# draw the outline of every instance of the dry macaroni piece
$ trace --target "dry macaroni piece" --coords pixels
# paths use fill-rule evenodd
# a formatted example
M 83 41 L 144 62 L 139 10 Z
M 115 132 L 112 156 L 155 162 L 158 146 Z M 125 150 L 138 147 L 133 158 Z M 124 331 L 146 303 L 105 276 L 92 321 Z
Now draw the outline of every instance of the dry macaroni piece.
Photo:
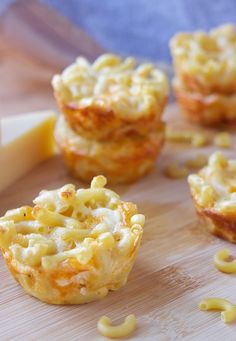
M 190 33 L 180 33 L 172 38 L 170 45 L 175 67 L 176 74 L 180 80 L 188 89 L 188 90 L 207 95 L 218 92 L 228 95 L 234 93 L 236 90 L 236 61 L 234 56 L 236 55 L 236 35 L 235 26 L 227 24 L 213 30 L 208 33 L 201 31 Z
M 182 166 L 179 165 L 175 163 L 170 163 L 172 164 L 167 165 L 165 169 L 164 168 L 164 173 L 168 178 L 175 179 L 179 179 L 184 178 L 189 174 L 189 170 L 186 167 Z
M 236 203 L 236 160 L 227 160 L 220 152 L 216 152 L 210 156 L 207 166 L 201 169 L 198 174 L 193 174 L 188 177 L 188 181 L 195 206 L 197 211 L 208 230 L 212 233 L 228 240 L 236 244 L 236 209 L 235 211 Z
M 91 181 L 92 177 L 98 174 L 104 174 L 110 183 L 124 183 L 133 182 L 150 171 L 153 167 L 164 142 L 164 125 L 160 125 L 159 130 L 151 132 L 146 136 L 134 136 L 131 138 L 125 137 L 120 141 L 115 140 L 105 141 L 96 141 L 82 137 L 75 133 L 68 125 L 62 115 L 57 122 L 55 133 L 57 144 L 62 152 L 67 166 L 71 173 L 76 177 L 88 182 Z
M 189 130 L 174 130 L 167 127 L 165 137 L 166 135 L 166 140 L 170 142 L 177 142 L 190 143 L 194 146 L 197 147 L 201 147 L 207 144 L 207 140 L 206 136 L 202 133 L 198 132 L 193 132 Z
M 144 135 L 151 130 L 155 130 L 161 121 L 161 115 L 164 108 L 168 95 L 168 83 L 167 78 L 164 73 L 156 68 L 151 64 L 142 64 L 136 67 L 136 62 L 134 58 L 129 57 L 123 60 L 119 56 L 111 54 L 104 54 L 91 63 L 86 59 L 82 57 L 78 57 L 75 62 L 64 70 L 61 75 L 55 75 L 52 80 L 55 96 L 62 111 L 65 115 L 72 128 L 83 137 L 99 140 L 106 140 L 136 133 Z
M 206 136 L 202 133 L 193 133 L 191 142 L 194 147 L 201 147 L 206 145 L 207 144 L 207 140 Z
M 230 251 L 227 249 L 223 249 L 219 251 L 218 251 L 214 257 L 214 264 L 216 268 L 222 272 L 227 273 L 236 273 L 236 260 L 230 261 L 228 261 L 228 260 L 230 256 Z
M 236 306 L 224 299 L 218 298 L 207 298 L 203 300 L 202 300 L 199 305 L 200 310 L 204 311 L 213 310 L 222 310 L 221 314 L 221 318 L 224 323 L 232 323 L 236 318 Z
M 81 304 L 105 297 L 110 290 L 116 290 L 125 284 L 136 257 L 140 245 L 145 217 L 138 213 L 136 205 L 130 202 L 123 202 L 115 192 L 105 188 L 106 178 L 102 176 L 97 176 L 92 180 L 90 189 L 76 189 L 74 185 L 69 184 L 52 191 L 43 190 L 34 201 L 35 207 L 26 206 L 8 211 L 0 220 L 0 245 L 3 255 L 10 270 L 16 280 L 20 283 L 27 293 L 45 302 L 53 304 Z
M 132 333 L 135 330 L 136 326 L 136 320 L 135 315 L 131 314 L 126 317 L 124 322 L 120 325 L 112 326 L 109 318 L 105 316 L 102 316 L 99 320 L 97 324 L 98 331 L 104 336 L 106 337 L 113 338 L 121 338 L 126 337 Z
M 208 161 L 206 156 L 202 154 L 197 154 L 195 158 L 191 159 L 187 159 L 185 162 L 185 166 L 191 169 L 191 168 L 195 169 L 196 168 L 200 168 L 204 167 L 207 163 L 207 161 Z
M 192 132 L 188 131 L 178 130 L 174 130 L 171 128 L 167 127 L 166 132 L 166 140 L 170 142 L 179 142 L 190 143 L 192 140 Z
M 223 148 L 230 148 L 232 143 L 231 139 L 231 135 L 229 133 L 225 132 L 221 132 L 221 133 L 216 134 L 214 138 L 214 142 L 215 146 Z
M 186 88 L 186 85 L 178 79 L 176 77 L 173 82 L 173 86 L 176 97 L 184 115 L 190 120 L 195 123 L 201 124 L 209 126 L 214 126 L 218 125 L 222 123 L 232 123 L 236 122 L 236 93 L 229 94 L 219 93 L 214 93 L 207 95 Z

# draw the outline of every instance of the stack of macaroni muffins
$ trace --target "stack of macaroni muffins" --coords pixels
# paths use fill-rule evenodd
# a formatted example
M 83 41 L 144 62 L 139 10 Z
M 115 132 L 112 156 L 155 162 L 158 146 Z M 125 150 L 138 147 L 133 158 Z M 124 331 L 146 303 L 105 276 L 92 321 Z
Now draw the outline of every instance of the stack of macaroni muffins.
M 221 123 L 225 123 L 236 122 L 236 31 L 233 25 L 227 24 L 211 31 L 208 34 L 204 32 L 186 33 L 179 33 L 172 39 L 170 45 L 174 63 L 175 71 L 175 77 L 173 85 L 176 96 L 184 114 L 193 121 L 201 124 L 214 125 Z
M 71 173 L 76 177 L 87 182 L 97 175 L 102 174 L 106 176 L 109 182 L 116 183 L 125 183 L 134 181 L 151 170 L 164 142 L 164 124 L 161 117 L 168 97 L 168 82 L 164 73 L 157 69 L 151 64 L 143 64 L 136 67 L 135 59 L 130 57 L 123 60 L 118 56 L 111 54 L 105 54 L 96 59 L 93 64 L 81 56 L 75 62 L 64 70 L 61 75 L 54 75 L 52 82 L 56 99 L 62 114 L 57 123 L 55 133 L 56 140 Z

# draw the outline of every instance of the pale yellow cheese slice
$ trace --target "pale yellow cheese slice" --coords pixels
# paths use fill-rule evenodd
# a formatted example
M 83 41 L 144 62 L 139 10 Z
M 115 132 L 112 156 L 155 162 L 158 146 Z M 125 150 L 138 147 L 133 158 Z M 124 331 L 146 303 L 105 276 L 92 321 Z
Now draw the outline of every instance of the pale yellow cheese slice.
M 53 132 L 56 116 L 55 112 L 49 111 L 43 111 L 41 112 L 31 113 L 14 116 L 5 117 L 0 119 L 0 191 L 4 189 L 21 177 L 41 162 L 53 155 L 55 148 L 54 143 Z

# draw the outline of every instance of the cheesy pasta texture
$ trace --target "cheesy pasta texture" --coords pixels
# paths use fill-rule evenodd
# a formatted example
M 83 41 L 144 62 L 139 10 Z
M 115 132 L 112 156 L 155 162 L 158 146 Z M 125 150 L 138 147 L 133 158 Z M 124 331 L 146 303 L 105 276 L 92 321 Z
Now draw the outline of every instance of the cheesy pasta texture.
M 123 60 L 118 55 L 108 54 L 104 54 L 95 60 L 92 64 L 86 59 L 82 57 L 78 57 L 75 62 L 64 70 L 61 75 L 55 75 L 52 82 L 55 91 L 59 92 L 64 101 L 76 103 L 78 106 L 85 107 L 94 103 L 99 103 L 104 102 L 113 108 L 117 115 L 125 118 L 134 117 L 138 117 L 150 112 L 149 108 L 153 108 L 158 105 L 157 101 L 168 95 L 168 83 L 165 75 L 151 64 L 143 64 L 135 68 L 136 62 L 134 58 L 130 57 Z
M 90 189 L 76 189 L 74 185 L 68 184 L 56 190 L 49 191 L 45 190 L 40 192 L 39 196 L 34 201 L 35 207 L 26 206 L 8 211 L 0 220 L 0 245 L 5 259 L 13 275 L 28 293 L 46 302 L 56 304 L 72 304 L 88 302 L 106 296 L 109 290 L 115 290 L 126 283 L 128 275 L 132 267 L 140 244 L 145 216 L 138 214 L 136 205 L 129 202 L 122 202 L 117 194 L 105 188 L 106 180 L 103 176 L 93 178 Z
M 188 180 L 193 200 L 198 213 L 204 221 L 204 224 L 212 233 L 222 237 L 234 243 L 236 242 L 236 234 L 234 226 L 236 222 L 235 206 L 236 198 L 236 160 L 227 160 L 221 152 L 216 152 L 211 155 L 208 161 L 208 165 L 200 170 L 197 174 L 193 174 L 188 177 Z
M 120 140 L 125 137 L 138 136 L 146 136 L 151 132 L 158 130 L 162 123 L 162 115 L 168 96 L 168 81 L 166 75 L 152 64 L 148 63 L 140 65 L 136 67 L 136 60 L 131 57 L 123 59 L 116 55 L 110 54 L 104 54 L 99 57 L 92 63 L 82 57 L 78 57 L 74 63 L 66 68 L 62 73 L 54 76 L 52 80 L 52 85 L 54 90 L 54 94 L 60 109 L 72 129 L 81 136 L 92 140 L 101 141 Z
M 235 27 L 230 24 L 226 24 L 215 29 L 207 33 L 202 31 L 198 31 L 193 33 L 179 33 L 173 37 L 170 44 L 175 66 L 176 73 L 185 86 L 190 90 L 198 91 L 205 94 L 210 94 L 213 92 L 221 92 L 227 94 L 235 92 L 236 88 L 235 75 L 236 77 L 236 65 L 234 56 L 236 52 L 236 34 Z

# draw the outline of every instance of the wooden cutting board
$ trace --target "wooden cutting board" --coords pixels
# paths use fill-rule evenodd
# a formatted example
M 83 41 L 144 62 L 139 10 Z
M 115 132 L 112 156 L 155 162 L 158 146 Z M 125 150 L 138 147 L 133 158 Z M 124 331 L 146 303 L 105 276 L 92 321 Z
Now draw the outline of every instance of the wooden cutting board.
M 0 16 L 0 86 L 0 116 L 47 109 L 55 106 L 52 93 L 51 80 L 52 76 L 74 60 L 80 54 L 85 56 L 90 59 L 94 59 L 105 50 L 83 32 L 79 29 L 74 27 L 71 23 L 52 10 L 43 6 L 36 1 L 18 0 Z
M 126 315 L 133 313 L 137 315 L 138 327 L 130 340 L 209 340 L 236 339 L 236 324 L 226 325 L 221 322 L 219 312 L 200 312 L 197 306 L 200 300 L 207 296 L 217 296 L 229 299 L 236 304 L 236 276 L 223 274 L 217 271 L 212 264 L 212 258 L 216 251 L 227 246 L 236 257 L 235 246 L 212 236 L 199 225 L 191 200 L 186 180 L 169 180 L 163 176 L 162 171 L 165 165 L 174 159 L 180 161 L 196 154 L 200 150 L 181 145 L 166 144 L 154 172 L 133 185 L 114 187 L 124 200 L 134 201 L 146 216 L 146 222 L 143 240 L 137 260 L 126 286 L 118 291 L 111 293 L 101 301 L 81 306 L 53 306 L 45 304 L 25 294 L 12 278 L 0 255 L 0 340 L 106 340 L 97 333 L 96 323 L 100 316 L 106 314 L 115 322 L 120 323 Z M 104 51 L 81 31 L 71 26 L 66 20 L 35 2 L 27 1 L 19 1 L 2 16 L 0 27 L 0 79 L 2 83 L 0 89 L 1 115 L 55 107 L 50 85 L 51 76 L 81 53 L 92 59 Z M 0 194 L 0 214 L 11 208 L 30 203 L 42 188 L 51 189 L 73 181 L 79 186 L 83 185 L 67 175 L 59 155 L 45 162 Z M 168 123 L 181 129 L 192 127 L 181 119 L 178 107 L 174 104 L 165 111 L 165 119 Z M 200 151 L 209 155 L 215 148 L 206 146 Z M 235 156 L 235 147 L 226 154 Z M 214 133 L 209 130 L 209 136 Z
M 206 296 L 217 296 L 229 299 L 236 304 L 236 276 L 219 273 L 212 264 L 212 259 L 217 250 L 227 246 L 236 257 L 235 246 L 212 236 L 199 225 L 191 200 L 186 180 L 170 180 L 163 176 L 162 170 L 166 163 L 174 159 L 180 161 L 193 156 L 199 151 L 186 146 L 167 144 L 164 149 L 154 172 L 133 185 L 113 187 L 123 199 L 137 203 L 140 212 L 144 213 L 147 219 L 139 255 L 125 287 L 110 294 L 101 301 L 79 306 L 53 306 L 45 304 L 25 294 L 11 277 L 1 257 L 0 264 L 0 322 L 1 340 L 103 340 L 96 330 L 96 323 L 101 315 L 107 315 L 117 322 L 121 322 L 126 315 L 133 313 L 137 316 L 138 327 L 131 340 L 218 340 L 224 337 L 234 341 L 236 324 L 226 325 L 221 321 L 219 312 L 201 312 L 198 308 L 199 301 Z M 0 211 L 2 215 L 7 209 L 29 204 L 41 189 L 52 189 L 74 181 L 79 186 L 85 186 L 67 175 L 60 156 L 56 156 L 38 167 L 12 186 L 0 194 Z M 176 105 L 172 105 L 166 110 L 165 117 L 169 124 L 183 128 L 191 126 L 179 118 L 180 114 Z M 215 149 L 211 146 L 202 148 L 201 152 L 208 155 Z M 226 153 L 233 156 L 235 149 Z

